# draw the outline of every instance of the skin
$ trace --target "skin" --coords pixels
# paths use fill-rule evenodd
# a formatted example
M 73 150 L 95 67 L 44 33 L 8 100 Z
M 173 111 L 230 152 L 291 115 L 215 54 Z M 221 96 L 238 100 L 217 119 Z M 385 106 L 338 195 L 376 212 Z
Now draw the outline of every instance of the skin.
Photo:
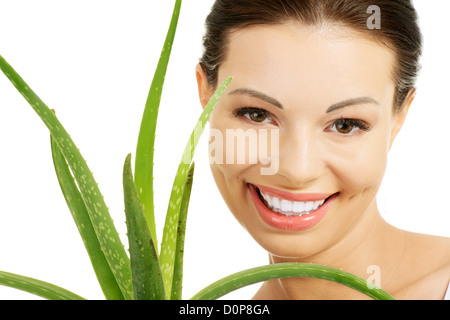
M 404 121 L 416 91 L 411 90 L 400 112 L 393 112 L 394 86 L 392 72 L 395 56 L 390 50 L 374 41 L 345 27 L 306 26 L 296 21 L 273 26 L 255 26 L 230 33 L 226 58 L 219 69 L 218 84 L 231 74 L 233 81 L 211 115 L 210 128 L 223 132 L 227 129 L 279 129 L 279 169 L 274 175 L 260 175 L 260 169 L 267 166 L 259 162 L 255 164 L 211 164 L 211 170 L 217 185 L 228 207 L 238 221 L 267 252 L 271 263 L 296 261 L 318 263 L 343 269 L 367 279 L 370 275 L 368 266 L 378 266 L 381 287 L 399 299 L 442 299 L 449 281 L 450 267 L 450 240 L 446 238 L 412 233 L 397 229 L 382 219 L 376 204 L 376 195 L 382 181 L 389 151 Z M 300 231 L 280 230 L 265 223 L 260 217 L 249 194 L 247 183 L 257 184 L 295 193 L 340 193 L 323 220 L 312 228 Z M 254 299 L 366 299 L 364 295 L 340 285 L 322 280 L 297 278 L 269 281 L 263 284 Z M 201 104 L 205 106 L 215 88 L 211 88 L 201 67 L 197 66 L 196 73 Z M 337 121 L 342 118 L 358 119 L 366 125 L 365 130 L 353 124 L 350 133 L 337 129 Z M 245 107 L 257 107 L 266 110 L 255 118 L 247 114 L 236 118 L 233 111 Z M 348 105 L 344 103 L 330 112 L 330 106 L 358 97 L 368 97 L 377 102 L 365 102 Z M 252 89 L 266 96 L 258 97 L 240 89 Z M 276 106 L 280 102 L 282 109 Z

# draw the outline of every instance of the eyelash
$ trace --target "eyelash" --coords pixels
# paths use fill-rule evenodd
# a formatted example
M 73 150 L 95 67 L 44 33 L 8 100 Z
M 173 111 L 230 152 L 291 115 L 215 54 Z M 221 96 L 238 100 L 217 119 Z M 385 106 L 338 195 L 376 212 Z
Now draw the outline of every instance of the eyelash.
M 359 130 L 367 132 L 372 128 L 367 122 L 357 119 L 347 118 L 341 118 L 334 121 L 331 125 L 327 127 L 328 130 L 344 135 L 348 135 L 356 132 L 352 132 L 354 128 L 358 128 Z M 255 121 L 250 118 L 251 113 L 255 114 L 256 113 L 263 113 L 267 115 L 267 119 L 273 121 L 271 114 L 267 111 L 261 108 L 255 107 L 241 107 L 243 108 L 236 109 L 233 113 L 234 116 L 238 118 L 242 117 L 246 117 L 250 121 L 257 123 L 267 123 L 262 121 L 261 122 Z M 338 125 L 345 125 L 349 126 L 353 128 L 349 133 L 343 133 L 330 129 Z
M 255 121 L 250 118 L 250 114 L 253 113 L 253 114 L 258 113 L 264 113 L 267 117 L 269 120 L 273 121 L 272 117 L 269 112 L 263 109 L 255 107 L 244 107 L 242 108 L 236 109 L 233 113 L 234 116 L 238 118 L 242 117 L 246 117 L 249 121 L 251 121 L 255 123 L 266 123 L 261 121 L 262 122 Z
M 327 127 L 328 130 L 344 135 L 348 135 L 357 132 L 353 132 L 354 127 L 359 129 L 359 130 L 367 132 L 371 129 L 370 125 L 366 122 L 358 119 L 344 118 L 340 118 L 332 123 L 331 125 Z M 351 132 L 345 133 L 340 132 L 329 129 L 338 125 L 343 125 L 341 124 L 349 126 L 353 128 Z

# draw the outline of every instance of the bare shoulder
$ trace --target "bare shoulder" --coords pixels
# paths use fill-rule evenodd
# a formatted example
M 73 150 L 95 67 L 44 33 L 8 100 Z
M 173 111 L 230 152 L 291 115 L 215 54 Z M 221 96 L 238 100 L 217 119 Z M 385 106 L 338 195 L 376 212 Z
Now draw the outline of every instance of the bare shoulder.
M 433 264 L 437 269 L 446 268 L 450 268 L 450 238 L 446 237 L 420 234 L 416 234 L 417 239 L 417 243 L 415 245 L 418 249 L 422 250 L 425 257 L 429 257 L 434 264 Z
M 412 233 L 408 235 L 409 241 L 408 250 L 410 254 L 405 260 L 408 265 L 405 265 L 404 272 L 409 274 L 409 282 L 397 295 L 398 299 L 437 300 L 442 300 L 450 281 L 450 238 L 444 237 L 420 234 L 414 234 Z

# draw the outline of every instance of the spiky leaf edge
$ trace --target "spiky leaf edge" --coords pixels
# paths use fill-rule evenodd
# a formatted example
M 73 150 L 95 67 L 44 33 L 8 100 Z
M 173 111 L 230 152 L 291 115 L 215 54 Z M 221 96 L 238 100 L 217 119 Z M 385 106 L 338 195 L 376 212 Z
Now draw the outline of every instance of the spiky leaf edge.
M 155 248 L 142 206 L 140 202 L 132 176 L 131 161 L 131 153 L 126 157 L 123 169 L 123 184 L 127 231 L 127 235 L 129 240 L 129 245 L 133 290 L 133 296 L 135 300 L 164 300 L 166 296 L 157 254 Z
M 232 77 L 228 77 L 221 84 L 210 99 L 199 118 L 195 127 L 187 143 L 175 177 L 171 193 L 164 226 L 160 257 L 160 263 L 167 295 L 172 292 L 172 286 L 175 258 L 178 226 L 180 209 L 187 175 L 189 171 L 189 167 L 192 161 L 195 150 L 204 128 L 209 118 L 211 113 L 222 95 L 232 80 Z
M 195 162 L 193 162 L 189 170 L 186 181 L 183 194 L 183 199 L 181 203 L 177 237 L 176 251 L 175 255 L 174 270 L 172 290 L 171 297 L 172 300 L 182 300 L 183 269 L 184 259 L 184 252 L 185 238 L 187 219 L 188 210 L 193 182 L 193 178 L 195 166 Z
M 121 291 L 102 250 L 87 210 L 81 195 L 64 157 L 57 146 L 52 136 L 51 138 L 51 145 L 52 157 L 57 178 L 62 192 L 82 239 L 91 262 L 99 284 L 107 300 L 123 300 L 124 298 Z
M 131 273 L 129 260 L 104 200 L 97 183 L 94 178 L 92 173 L 83 157 L 66 130 L 46 104 L 41 100 L 4 58 L 0 54 L 0 68 L 11 82 L 27 101 L 44 123 L 49 130 L 57 145 L 69 165 L 76 180 L 96 233 L 99 242 L 107 260 L 125 299 L 132 299 Z
M 157 119 L 165 77 L 177 26 L 181 5 L 181 0 L 177 0 L 175 4 L 170 24 L 165 41 L 149 92 L 145 106 L 140 128 L 136 150 L 135 167 L 135 185 L 145 213 L 147 222 L 157 251 L 158 249 L 154 207 L 153 169 L 154 161 L 154 148 Z

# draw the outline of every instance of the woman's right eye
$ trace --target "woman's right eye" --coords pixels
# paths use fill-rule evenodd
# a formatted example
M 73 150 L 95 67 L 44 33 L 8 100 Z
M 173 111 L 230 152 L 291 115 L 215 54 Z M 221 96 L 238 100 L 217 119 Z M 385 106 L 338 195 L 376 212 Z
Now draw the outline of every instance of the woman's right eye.
M 270 115 L 270 113 L 265 110 L 260 108 L 250 107 L 243 107 L 245 108 L 241 108 L 234 111 L 234 116 L 237 117 L 241 117 L 243 116 L 252 121 L 258 123 L 269 123 L 273 121 Z

